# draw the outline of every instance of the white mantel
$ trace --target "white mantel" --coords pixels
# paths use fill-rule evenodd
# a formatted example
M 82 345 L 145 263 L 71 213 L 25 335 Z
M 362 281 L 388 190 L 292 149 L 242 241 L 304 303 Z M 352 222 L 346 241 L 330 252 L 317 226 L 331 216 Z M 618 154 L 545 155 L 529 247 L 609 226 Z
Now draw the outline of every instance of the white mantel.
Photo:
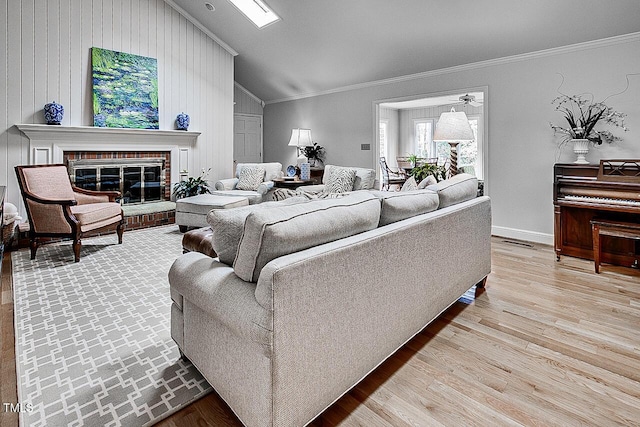
M 29 164 L 48 164 L 63 163 L 63 152 L 68 151 L 111 151 L 115 152 L 126 151 L 169 151 L 171 155 L 171 181 L 172 185 L 180 180 L 180 171 L 185 170 L 190 171 L 190 167 L 193 163 L 191 148 L 196 144 L 200 132 L 172 130 L 136 129 L 49 125 L 39 124 L 18 124 L 15 126 L 29 138 Z

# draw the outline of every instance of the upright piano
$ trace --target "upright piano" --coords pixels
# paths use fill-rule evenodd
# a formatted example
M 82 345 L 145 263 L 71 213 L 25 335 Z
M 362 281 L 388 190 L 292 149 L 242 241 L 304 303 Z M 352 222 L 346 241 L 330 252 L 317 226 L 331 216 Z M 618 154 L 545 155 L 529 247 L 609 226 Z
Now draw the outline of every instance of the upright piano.
M 614 160 L 601 160 L 599 164 L 554 164 L 554 243 L 557 259 L 562 255 L 566 255 L 589 259 L 593 259 L 592 231 L 590 221 L 595 217 L 625 222 L 640 223 L 640 160 Z M 640 253 L 640 245 L 638 241 L 602 236 L 602 261 L 607 263 L 630 266 L 636 263 Z

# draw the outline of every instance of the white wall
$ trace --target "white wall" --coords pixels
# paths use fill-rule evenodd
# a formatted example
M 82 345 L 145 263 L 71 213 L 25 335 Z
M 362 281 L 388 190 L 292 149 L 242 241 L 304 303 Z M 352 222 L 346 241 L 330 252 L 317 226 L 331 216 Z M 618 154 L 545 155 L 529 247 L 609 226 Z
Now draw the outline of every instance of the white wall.
M 625 74 L 640 73 L 640 34 L 484 63 L 442 72 L 426 73 L 418 78 L 404 79 L 364 88 L 265 105 L 265 160 L 291 164 L 295 158 L 295 151 L 286 146 L 291 127 L 311 127 L 314 137 L 326 148 L 328 164 L 376 167 L 372 151 L 361 151 L 360 144 L 373 143 L 374 101 L 419 94 L 430 94 L 472 87 L 488 86 L 488 97 L 485 106 L 488 117 L 488 164 L 486 178 L 486 191 L 492 198 L 494 232 L 506 236 L 550 243 L 553 232 L 552 169 L 556 159 L 556 146 L 549 122 L 559 123 L 562 118 L 551 105 L 561 79 L 556 73 L 562 73 L 566 79 L 562 91 L 569 94 L 592 92 L 598 100 L 621 91 L 626 86 Z M 627 126 L 632 130 L 624 134 L 624 141 L 618 144 L 594 149 L 588 156 L 589 161 L 596 162 L 601 158 L 640 158 L 640 76 L 630 76 L 631 85 L 625 93 L 608 99 L 607 104 L 617 110 L 628 114 Z M 574 154 L 565 149 L 559 161 L 574 161 Z
M 191 116 L 190 130 L 202 132 L 195 147 L 191 174 L 198 175 L 201 168 L 212 168 L 209 181 L 231 176 L 233 168 L 232 155 L 234 79 L 234 62 L 232 54 L 162 0 L 9 0 L 9 7 L 0 7 L 0 47 L 0 165 L 0 185 L 8 185 L 7 201 L 18 204 L 20 197 L 13 166 L 28 163 L 28 139 L 13 125 L 20 123 L 45 123 L 42 111 L 43 105 L 54 100 L 66 107 L 62 126 L 91 126 L 93 121 L 90 47 L 98 47 L 157 58 L 158 64 L 160 129 L 175 129 L 175 116 L 183 110 Z
M 388 158 L 386 159 L 388 166 L 393 167 L 397 166 L 395 160 L 398 155 L 400 155 L 399 142 L 400 133 L 399 124 L 399 110 L 390 108 L 381 107 L 379 114 L 380 120 L 386 120 L 388 123 Z

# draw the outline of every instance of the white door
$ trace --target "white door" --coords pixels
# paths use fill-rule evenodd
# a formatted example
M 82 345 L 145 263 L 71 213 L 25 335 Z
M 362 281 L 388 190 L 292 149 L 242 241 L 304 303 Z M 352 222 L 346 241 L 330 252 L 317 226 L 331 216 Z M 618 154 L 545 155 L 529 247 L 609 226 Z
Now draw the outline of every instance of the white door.
M 233 153 L 234 163 L 234 170 L 237 163 L 258 163 L 262 162 L 262 116 L 236 114 L 234 117 L 234 149 Z

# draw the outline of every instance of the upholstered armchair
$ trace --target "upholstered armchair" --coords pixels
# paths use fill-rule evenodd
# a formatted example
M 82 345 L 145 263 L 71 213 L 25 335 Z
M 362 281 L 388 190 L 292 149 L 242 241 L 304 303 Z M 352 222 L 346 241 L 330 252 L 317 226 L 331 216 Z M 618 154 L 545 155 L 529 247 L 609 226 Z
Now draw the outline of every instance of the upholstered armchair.
M 234 178 L 224 179 L 217 181 L 214 185 L 215 190 L 211 194 L 221 195 L 242 196 L 248 198 L 250 204 L 260 203 L 266 199 L 267 194 L 274 186 L 273 179 L 283 177 L 282 164 L 278 162 L 271 163 L 238 163 L 236 166 L 236 173 Z M 255 181 L 248 185 L 243 185 L 245 176 L 250 174 L 243 174 L 243 168 L 247 173 L 251 169 L 259 168 L 264 170 L 264 175 L 259 181 Z
M 35 259 L 41 237 L 67 237 L 73 239 L 73 249 L 76 263 L 80 260 L 81 238 L 85 233 L 115 226 L 118 237 L 118 243 L 122 244 L 122 236 L 124 229 L 124 220 L 122 208 L 115 200 L 121 193 L 114 191 L 105 191 L 101 192 L 85 190 L 72 186 L 66 166 L 61 164 L 51 165 L 17 166 L 15 168 L 28 217 L 30 227 L 29 232 L 30 237 L 31 259 Z

